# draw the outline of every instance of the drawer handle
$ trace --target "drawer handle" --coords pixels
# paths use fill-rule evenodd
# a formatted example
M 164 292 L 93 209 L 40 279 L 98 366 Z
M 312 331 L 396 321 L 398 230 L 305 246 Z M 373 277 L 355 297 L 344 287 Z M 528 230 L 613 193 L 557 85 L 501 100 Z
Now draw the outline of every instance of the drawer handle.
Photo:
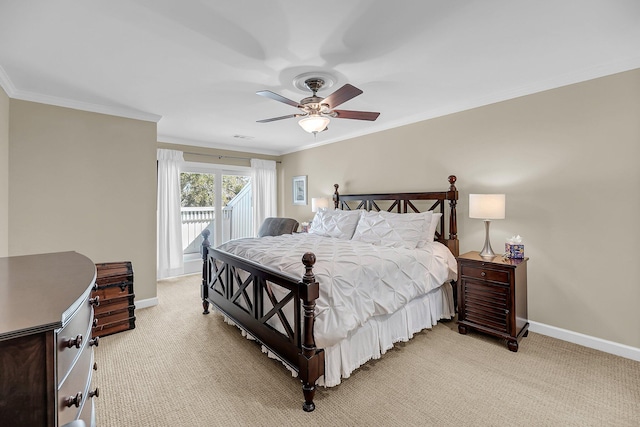
M 99 397 L 99 389 L 97 386 L 94 391 L 89 391 L 89 398 L 98 397 Z
M 98 366 L 96 362 L 94 362 L 93 366 L 93 370 L 96 371 L 98 370 Z
M 81 347 L 83 339 L 82 335 L 78 335 L 73 339 L 69 339 L 64 342 L 64 345 L 68 348 L 76 347 L 78 349 Z
M 89 340 L 89 346 L 94 346 L 98 347 L 99 345 L 99 337 L 96 337 Z
M 96 283 L 94 283 L 93 290 L 96 291 L 99 289 L 98 284 Z
M 485 277 L 486 276 L 486 272 L 482 271 L 481 274 L 482 277 Z
M 98 319 L 96 318 L 94 318 L 92 323 L 94 328 L 95 327 L 98 325 Z
M 96 307 L 100 305 L 100 303 L 99 296 L 95 296 L 97 297 L 91 298 L 88 300 L 89 304 Z
M 83 397 L 82 392 L 78 392 L 75 396 L 70 396 L 65 398 L 64 400 L 64 404 L 66 407 L 70 407 L 75 406 L 77 409 L 80 405 Z

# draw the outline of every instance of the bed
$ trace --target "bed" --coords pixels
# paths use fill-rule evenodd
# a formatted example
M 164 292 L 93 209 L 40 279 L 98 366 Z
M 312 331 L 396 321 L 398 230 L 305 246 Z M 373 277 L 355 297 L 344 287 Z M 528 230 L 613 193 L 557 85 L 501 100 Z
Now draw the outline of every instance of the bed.
M 436 192 L 340 195 L 336 183 L 333 197 L 335 210 L 318 211 L 312 223 L 310 232 L 230 241 L 217 248 L 211 248 L 205 231 L 202 249 L 203 266 L 201 291 L 203 314 L 208 314 L 210 305 L 223 314 L 227 322 L 237 325 L 249 338 L 258 340 L 265 352 L 283 362 L 302 382 L 305 412 L 316 409 L 313 400 L 317 386 L 334 386 L 368 360 L 378 358 L 396 342 L 409 340 L 413 334 L 455 314 L 455 286 L 451 285 L 456 276 L 455 258 L 458 254 L 456 206 L 458 195 L 455 185 L 456 177 L 451 175 L 448 190 Z M 445 237 L 445 224 L 449 231 Z

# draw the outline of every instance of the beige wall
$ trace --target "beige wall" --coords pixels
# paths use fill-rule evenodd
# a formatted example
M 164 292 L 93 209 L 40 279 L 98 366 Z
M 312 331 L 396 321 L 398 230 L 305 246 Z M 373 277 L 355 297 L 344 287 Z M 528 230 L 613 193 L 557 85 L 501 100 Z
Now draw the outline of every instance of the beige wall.
M 9 207 L 9 97 L 0 86 L 0 257 L 4 257 L 8 256 L 8 229 Z
M 482 221 L 468 219 L 468 193 L 505 193 L 507 197 L 506 220 L 492 221 L 491 230 L 493 248 L 501 251 L 506 237 L 517 234 L 524 236 L 526 256 L 530 257 L 528 273 L 529 318 L 536 322 L 635 347 L 640 347 L 640 302 L 639 269 L 634 247 L 640 239 L 640 227 L 637 219 L 640 206 L 640 69 L 528 96 L 284 156 L 280 199 L 284 204 L 283 215 L 307 221 L 311 216 L 310 206 L 300 207 L 291 205 L 291 177 L 297 175 L 308 175 L 309 197 L 330 196 L 335 182 L 346 192 L 446 190 L 448 174 L 457 174 L 460 194 L 458 215 L 461 252 L 481 249 L 485 237 Z
M 135 275 L 134 284 L 137 300 L 156 297 L 156 123 L 147 122 L 11 99 L 9 135 L 10 190 L 9 201 L 9 255 L 16 255 L 73 250 L 86 255 L 95 262 L 132 261 Z

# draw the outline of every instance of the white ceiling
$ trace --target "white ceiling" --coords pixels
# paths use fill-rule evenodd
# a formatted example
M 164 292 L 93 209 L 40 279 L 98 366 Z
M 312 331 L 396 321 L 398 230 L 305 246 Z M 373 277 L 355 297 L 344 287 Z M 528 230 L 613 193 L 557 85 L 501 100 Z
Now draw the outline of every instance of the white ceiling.
M 158 121 L 158 140 L 270 154 L 281 154 L 341 140 L 564 85 L 640 67 L 640 0 L 363 0 L 355 1 L 333 0 L 314 1 L 296 0 L 109 0 L 0 0 L 0 83 L 10 97 L 154 121 Z M 327 131 L 314 136 L 303 131 L 294 119 L 258 124 L 256 120 L 296 113 L 296 108 L 254 94 L 259 90 L 270 90 L 296 101 L 310 95 L 294 87 L 293 77 L 306 72 L 329 73 L 336 81 L 333 87 L 318 93 L 324 97 L 348 82 L 365 92 L 338 107 L 342 109 L 382 112 L 377 121 L 333 119 Z

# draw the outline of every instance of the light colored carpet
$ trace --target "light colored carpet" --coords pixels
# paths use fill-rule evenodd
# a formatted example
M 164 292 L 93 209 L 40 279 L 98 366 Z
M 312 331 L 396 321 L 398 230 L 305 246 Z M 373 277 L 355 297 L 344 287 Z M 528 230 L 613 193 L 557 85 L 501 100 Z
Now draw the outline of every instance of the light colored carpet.
M 316 411 L 303 413 L 301 384 L 282 365 L 263 354 L 257 344 L 243 338 L 236 327 L 225 324 L 219 314 L 202 315 L 198 274 L 158 282 L 158 306 L 137 311 L 136 329 L 103 338 L 96 350 L 97 371 L 93 383 L 100 388 L 100 397 L 95 399 L 98 427 L 221 426 L 296 426 L 301 425 L 362 426 L 640 426 L 640 363 L 533 333 L 521 341 L 518 353 L 510 352 L 501 340 L 475 333 L 459 335 L 455 322 L 442 323 L 418 334 L 409 343 L 400 343 L 378 360 L 370 361 L 337 387 L 317 390 L 315 401 Z

